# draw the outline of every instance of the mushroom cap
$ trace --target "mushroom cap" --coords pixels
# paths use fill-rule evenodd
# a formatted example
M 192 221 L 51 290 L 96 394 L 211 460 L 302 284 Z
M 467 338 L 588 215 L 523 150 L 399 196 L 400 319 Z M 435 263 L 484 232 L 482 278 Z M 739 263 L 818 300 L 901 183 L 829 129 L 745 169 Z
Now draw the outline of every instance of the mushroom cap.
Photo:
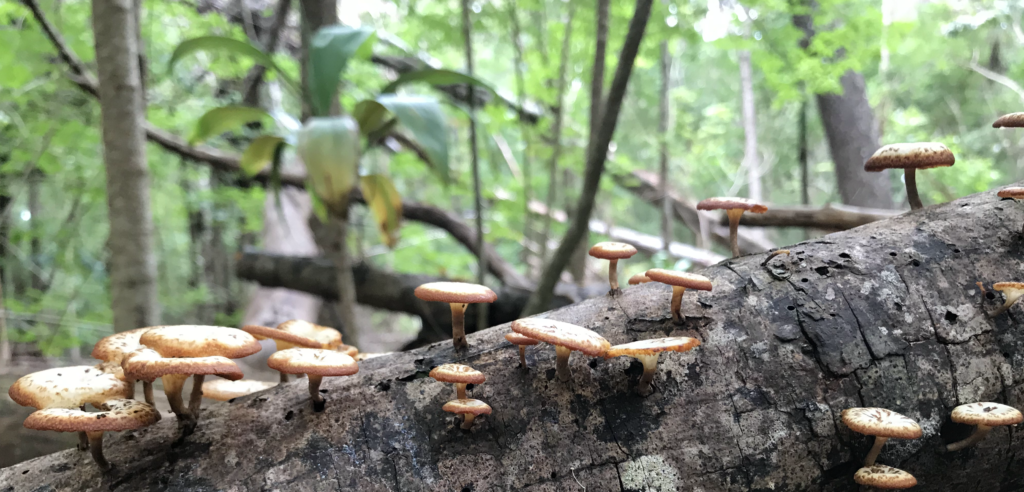
M 622 356 L 637 356 L 652 355 L 667 351 L 682 352 L 690 351 L 701 344 L 698 339 L 687 337 L 666 337 L 639 341 L 613 346 L 606 352 L 605 357 L 610 358 Z
M 572 324 L 544 318 L 525 318 L 514 321 L 511 325 L 511 329 L 517 333 L 536 340 L 578 351 L 590 356 L 602 356 L 610 347 L 610 343 L 600 335 L 588 329 Z
M 160 377 L 170 375 L 216 375 L 226 379 L 236 380 L 242 379 L 243 374 L 239 367 L 231 360 L 222 356 L 190 357 L 181 358 L 173 357 L 164 357 L 154 350 L 147 348 L 142 348 L 126 356 L 122 362 L 122 367 L 127 378 L 148 381 L 152 381 Z
M 518 333 L 513 332 L 505 334 L 505 339 L 511 343 L 518 346 L 529 346 L 536 345 L 540 343 L 539 341 L 520 334 Z
M 708 291 L 712 291 L 712 282 L 706 277 L 691 273 L 672 270 L 660 269 L 651 269 L 644 274 L 652 280 L 665 284 L 699 290 Z
M 481 384 L 486 381 L 486 377 L 482 372 L 478 371 L 467 365 L 459 364 L 444 364 L 434 368 L 430 371 L 429 376 L 440 382 L 450 383 L 471 384 Z
M 311 348 L 322 348 L 322 344 L 320 341 L 294 333 L 284 331 L 275 327 L 269 327 L 257 325 L 246 325 L 239 328 L 248 333 L 258 340 L 271 340 L 283 342 L 295 346 Z
M 1020 199 L 1024 198 L 1024 187 L 1008 187 L 1000 190 L 997 194 L 998 197 L 1005 198 L 1009 198 Z
M 347 355 L 354 358 L 359 352 L 358 348 L 354 346 L 350 345 L 342 344 L 335 348 L 334 350 Z
M 474 415 L 491 414 L 492 410 L 490 406 L 484 402 L 476 399 L 458 399 L 447 402 L 442 408 L 443 410 L 450 413 L 463 414 L 469 413 Z
M 343 353 L 327 349 L 294 348 L 274 352 L 267 361 L 268 366 L 274 369 L 287 374 L 306 374 L 322 376 L 345 376 L 357 373 L 359 369 L 358 364 L 352 357 Z
M 857 484 L 880 489 L 903 489 L 913 487 L 917 485 L 917 481 L 915 477 L 908 472 L 889 466 L 878 464 L 861 468 L 854 474 L 854 479 Z
M 164 357 L 201 357 L 220 356 L 232 359 L 244 357 L 260 351 L 262 347 L 253 336 L 239 329 L 214 326 L 180 325 L 155 327 L 142 334 L 140 340 L 141 344 L 154 350 Z
M 995 120 L 992 125 L 993 128 L 1014 127 L 1024 127 L 1024 113 L 1019 112 L 1004 115 Z
M 922 437 L 922 431 L 917 422 L 903 415 L 884 408 L 857 407 L 843 410 L 841 417 L 844 424 L 854 431 L 862 434 L 879 437 L 910 439 L 916 439 Z
M 952 152 L 943 144 L 935 142 L 923 142 L 921 143 L 901 143 L 886 145 L 877 150 L 865 163 L 864 170 L 870 172 L 880 172 L 886 169 L 900 168 L 905 169 L 925 169 L 939 167 L 948 167 L 954 165 L 955 158 Z
M 232 381 L 223 379 L 213 379 L 215 380 L 205 381 L 202 386 L 202 393 L 204 397 L 220 401 L 228 401 L 232 399 L 265 390 L 276 386 L 276 383 L 244 379 L 236 381 Z
M 992 402 L 976 402 L 955 407 L 952 412 L 951 419 L 955 422 L 970 425 L 984 425 L 990 427 L 1020 424 L 1024 419 L 1024 415 L 1014 407 Z
M 120 364 L 121 360 L 128 354 L 138 349 L 142 346 L 140 341 L 141 335 L 152 328 L 146 327 L 117 333 L 100 339 L 95 345 L 91 355 L 93 358 L 109 362 Z
M 993 284 L 993 289 L 1002 292 L 1007 292 L 1020 291 L 1024 290 L 1024 283 L 1016 282 L 998 282 Z
M 132 399 L 112 399 L 99 406 L 104 409 L 99 412 L 87 412 L 76 408 L 72 409 L 54 408 L 39 410 L 29 415 L 23 423 L 24 427 L 35 430 L 45 430 L 65 432 L 82 432 L 119 431 L 142 428 L 151 425 L 161 419 L 158 410 L 144 402 Z
M 619 242 L 599 242 L 590 248 L 589 255 L 596 258 L 608 260 L 629 258 L 637 253 L 637 249 L 631 245 Z
M 38 409 L 53 408 L 72 408 L 87 404 L 99 405 L 108 400 L 129 397 L 132 393 L 132 385 L 110 373 L 93 366 L 72 366 L 68 367 L 50 369 L 29 374 L 18 379 L 8 390 L 9 397 L 20 405 L 33 407 Z
M 342 334 L 336 329 L 311 323 L 303 320 L 292 320 L 279 324 L 277 328 L 282 332 L 315 341 L 316 345 L 311 346 L 308 348 L 317 348 L 334 349 L 342 344 Z
M 636 285 L 650 282 L 653 280 L 647 277 L 645 272 L 641 272 L 643 273 L 638 273 L 632 276 L 628 281 L 628 285 Z
M 700 201 L 697 205 L 698 210 L 741 209 L 747 212 L 758 213 L 765 213 L 769 208 L 748 198 L 738 197 L 712 197 Z
M 418 286 L 414 292 L 416 297 L 425 301 L 455 303 L 492 303 L 497 299 L 497 295 L 488 287 L 476 284 L 457 282 L 432 282 Z

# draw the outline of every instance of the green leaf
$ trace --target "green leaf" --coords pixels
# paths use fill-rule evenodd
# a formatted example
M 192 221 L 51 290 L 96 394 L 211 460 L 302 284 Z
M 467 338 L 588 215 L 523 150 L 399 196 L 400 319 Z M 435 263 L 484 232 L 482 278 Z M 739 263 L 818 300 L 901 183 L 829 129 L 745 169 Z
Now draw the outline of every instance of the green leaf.
M 280 137 L 272 135 L 262 135 L 251 142 L 242 155 L 240 159 L 240 166 L 245 174 L 252 177 L 261 171 L 276 158 L 279 152 L 279 147 L 284 146 L 284 139 Z
M 200 51 L 220 51 L 243 56 L 253 59 L 257 63 L 272 68 L 277 68 L 270 56 L 248 42 L 221 36 L 203 36 L 184 41 L 176 47 L 168 63 L 168 71 L 172 70 L 174 66 L 181 58 Z
M 361 176 L 361 188 L 368 207 L 371 211 L 377 223 L 381 236 L 382 242 L 392 249 L 397 245 L 402 209 L 401 197 L 393 183 L 387 176 L 376 174 Z
M 481 88 L 491 93 L 495 93 L 494 89 L 488 84 L 474 77 L 452 70 L 428 68 L 426 69 L 418 70 L 405 73 L 389 84 L 382 91 L 382 93 L 393 93 L 400 87 L 407 84 L 417 82 L 421 82 L 436 86 L 462 84 L 466 84 Z
M 442 109 L 439 102 L 432 98 L 416 96 L 389 94 L 383 94 L 377 97 L 376 101 L 386 108 L 397 118 L 400 123 L 412 133 L 412 140 L 422 150 L 431 166 L 435 169 L 445 183 L 449 183 L 448 140 L 448 129 Z
M 355 57 L 367 57 L 373 47 L 371 39 L 375 39 L 375 32 L 371 29 L 363 27 L 355 28 L 340 25 L 324 26 L 314 34 L 310 42 L 309 54 L 310 58 L 309 70 L 310 102 L 315 115 L 324 115 L 329 112 L 340 78 L 349 60 Z
M 385 126 L 389 117 L 388 109 L 375 100 L 363 100 L 356 104 L 352 112 L 352 116 L 356 119 L 359 124 L 363 136 L 368 136 Z
M 189 141 L 190 145 L 198 144 L 210 138 L 252 122 L 260 121 L 269 114 L 261 109 L 244 106 L 225 106 L 210 110 L 199 119 Z
M 296 149 L 307 169 L 310 187 L 331 210 L 339 210 L 356 184 L 361 147 L 359 128 L 357 122 L 350 116 L 345 115 L 334 117 L 313 117 L 308 120 L 298 134 Z

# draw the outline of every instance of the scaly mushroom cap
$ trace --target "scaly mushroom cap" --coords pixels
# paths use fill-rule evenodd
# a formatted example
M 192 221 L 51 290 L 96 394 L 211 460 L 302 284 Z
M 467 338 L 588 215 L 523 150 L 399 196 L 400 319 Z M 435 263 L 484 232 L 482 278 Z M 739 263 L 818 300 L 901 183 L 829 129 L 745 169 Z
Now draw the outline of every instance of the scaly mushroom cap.
M 613 346 L 605 353 L 605 358 L 610 358 L 622 356 L 629 356 L 634 357 L 639 356 L 652 355 L 666 351 L 683 352 L 689 351 L 701 344 L 699 340 L 688 337 L 667 337 L 655 339 L 644 340 Z
M 765 213 L 769 208 L 748 198 L 738 197 L 712 197 L 700 201 L 697 205 L 697 210 L 717 210 L 722 209 L 726 210 L 741 209 L 747 212 L 758 213 Z
M 993 128 L 1014 127 L 1024 127 L 1024 113 L 1020 112 L 1003 115 L 998 118 L 992 125 Z
M 354 346 L 350 345 L 343 344 L 333 349 L 339 352 L 347 355 L 354 358 L 359 352 L 358 348 Z
M 95 345 L 91 355 L 93 358 L 109 362 L 120 364 L 123 358 L 128 354 L 142 347 L 140 340 L 141 336 L 152 327 L 146 327 L 125 331 L 108 336 L 98 341 Z
M 244 331 L 232 328 L 214 326 L 180 325 L 155 327 L 142 334 L 140 340 L 141 344 L 154 350 L 164 357 L 202 357 L 219 356 L 235 359 L 244 357 L 259 352 L 262 347 L 254 337 Z
M 886 169 L 898 168 L 903 169 L 925 169 L 939 167 L 948 167 L 954 165 L 955 161 L 954 155 L 945 145 L 935 142 L 923 142 L 921 143 L 901 143 L 886 145 L 876 151 L 865 163 L 864 170 L 870 172 L 880 172 Z
M 661 269 L 651 269 L 644 274 L 652 280 L 665 284 L 699 290 L 708 291 L 712 291 L 712 282 L 706 277 L 692 273 Z
M 286 332 L 275 327 L 269 327 L 257 325 L 246 325 L 239 328 L 248 333 L 258 340 L 273 340 L 300 347 L 313 348 L 322 348 L 322 344 L 320 341 L 294 333 Z
M 483 414 L 491 414 L 492 410 L 489 405 L 482 401 L 474 399 L 456 399 L 448 402 L 441 408 L 447 412 L 459 414 L 472 414 L 476 416 Z
M 492 303 L 497 299 L 497 295 L 488 287 L 476 284 L 456 282 L 433 282 L 418 286 L 414 291 L 414 295 L 421 300 L 435 302 L 460 303 Z
M 112 374 L 92 366 L 71 366 L 73 367 L 56 368 L 37 372 L 21 377 L 9 388 L 8 393 L 12 400 L 20 405 L 33 407 L 38 409 L 55 408 L 74 408 L 87 404 L 99 405 L 108 400 L 126 398 L 132 393 L 132 385 Z
M 631 277 L 628 281 L 628 285 L 637 285 L 654 281 L 645 275 L 647 273 L 637 273 Z
M 485 382 L 487 376 L 467 365 L 457 364 L 444 364 L 434 368 L 430 371 L 429 376 L 440 382 L 449 383 L 472 384 L 481 384 Z
M 319 344 L 309 348 L 315 348 L 334 349 L 342 344 L 342 337 L 340 332 L 332 328 L 314 324 L 303 320 L 291 320 L 280 324 L 277 328 L 284 333 L 316 341 Z
M 88 412 L 78 409 L 54 408 L 39 410 L 29 415 L 24 422 L 24 427 L 35 430 L 46 430 L 64 432 L 94 432 L 117 431 L 136 429 L 151 425 L 160 419 L 159 413 L 153 406 L 141 401 L 130 399 L 112 399 L 98 406 L 104 410 L 97 412 Z
M 1003 404 L 988 402 L 979 402 L 957 406 L 954 409 L 950 418 L 955 422 L 970 425 L 982 425 L 990 427 L 1012 425 L 1018 424 L 1024 421 L 1024 415 L 1015 408 Z
M 1024 291 L 1024 283 L 1016 282 L 998 282 L 993 285 L 993 289 L 1002 292 L 1009 296 L 1012 293 L 1019 293 L 1020 291 Z
M 542 318 L 525 318 L 512 322 L 511 329 L 515 332 L 530 338 L 583 353 L 589 356 L 602 356 L 610 348 L 610 344 L 605 338 L 590 330 L 573 324 Z
M 505 334 L 505 339 L 511 343 L 518 346 L 529 346 L 536 345 L 540 343 L 539 341 L 520 334 L 513 332 Z
M 919 425 L 913 420 L 901 414 L 886 409 L 866 407 L 868 408 L 849 408 L 842 411 L 841 418 L 844 424 L 854 431 L 866 435 L 879 437 L 909 439 L 916 439 L 922 437 L 922 431 Z
M 596 258 L 608 260 L 617 259 L 624 259 L 629 258 L 637 253 L 636 248 L 628 244 L 617 242 L 600 242 L 591 247 L 589 251 L 589 255 Z
M 231 360 L 222 356 L 190 357 L 183 358 L 169 357 L 163 357 L 153 349 L 142 348 L 126 356 L 122 362 L 122 366 L 126 377 L 146 381 L 152 381 L 160 377 L 168 375 L 216 375 L 226 379 L 237 380 L 242 379 L 243 374 L 239 367 Z
M 204 397 L 220 401 L 228 401 L 232 399 L 262 391 L 276 386 L 276 384 L 268 382 L 251 380 L 244 380 L 233 381 L 222 379 L 214 379 L 216 380 L 205 381 L 202 386 L 202 393 Z
M 358 363 L 351 357 L 343 353 L 325 349 L 293 348 L 276 352 L 269 357 L 267 364 L 271 368 L 287 374 L 305 374 L 330 377 L 351 375 L 358 372 Z
M 877 464 L 861 468 L 854 474 L 854 479 L 857 484 L 880 489 L 904 489 L 913 487 L 917 485 L 917 481 L 914 476 L 902 470 L 893 467 Z
M 1008 187 L 1000 190 L 997 194 L 997 196 L 1003 198 L 1024 199 L 1024 187 Z

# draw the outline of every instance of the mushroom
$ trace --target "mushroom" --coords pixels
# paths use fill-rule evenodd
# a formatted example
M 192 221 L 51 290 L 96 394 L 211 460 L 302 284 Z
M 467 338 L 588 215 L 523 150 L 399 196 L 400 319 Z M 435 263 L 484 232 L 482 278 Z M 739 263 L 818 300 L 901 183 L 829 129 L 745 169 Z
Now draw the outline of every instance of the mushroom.
M 429 376 L 440 382 L 447 383 L 454 383 L 456 387 L 457 399 L 467 399 L 466 388 L 468 384 L 481 384 L 485 382 L 486 378 L 484 374 L 467 365 L 457 364 L 444 364 L 434 368 L 430 371 Z
M 1024 283 L 1016 282 L 1000 282 L 993 284 L 993 289 L 1002 292 L 1005 298 L 1004 305 L 987 315 L 990 319 L 1005 312 L 1024 295 Z
M 497 298 L 496 294 L 486 286 L 468 283 L 450 282 L 433 282 L 421 285 L 415 289 L 414 293 L 416 297 L 422 300 L 432 302 L 443 302 L 450 303 L 452 315 L 452 323 L 453 343 L 456 350 L 467 347 L 464 324 L 464 314 L 468 303 L 493 303 Z
M 514 345 L 518 346 L 519 355 L 521 368 L 526 368 L 525 351 L 525 347 L 539 344 L 539 341 L 519 334 L 514 332 L 512 332 L 505 335 L 505 339 Z
M 1004 188 L 997 193 L 997 196 L 1001 198 L 1008 198 L 1016 200 L 1024 199 L 1024 187 L 1008 187 Z M 1024 234 L 1024 229 L 1022 229 L 1022 234 Z M 1019 114 L 1024 115 L 1024 113 L 1016 113 Z
M 208 398 L 219 401 L 229 401 L 233 399 L 262 391 L 276 386 L 278 384 L 268 382 L 244 379 L 235 381 L 224 379 L 215 379 L 217 380 L 205 381 L 202 385 L 202 396 Z
M 355 358 L 359 351 L 357 347 L 350 345 L 343 344 L 334 349 L 339 352 L 350 356 L 351 357 Z
M 470 429 L 476 416 L 483 414 L 491 414 L 492 408 L 484 402 L 479 400 L 461 398 L 447 402 L 443 407 L 443 410 L 451 413 L 461 414 L 465 417 L 461 428 L 465 430 Z
M 688 337 L 669 337 L 656 339 L 645 340 L 613 346 L 605 354 L 605 359 L 622 356 L 629 356 L 637 359 L 644 365 L 644 371 L 639 383 L 637 391 L 643 396 L 650 394 L 652 381 L 656 372 L 660 353 L 668 351 L 681 352 L 686 352 L 700 345 L 700 340 Z
M 917 481 L 914 476 L 902 470 L 884 465 L 876 464 L 858 469 L 854 476 L 855 482 L 863 486 L 881 489 L 904 489 L 913 487 L 917 485 Z
M 159 412 L 150 404 L 131 399 L 111 399 L 96 406 L 101 412 L 87 412 L 81 409 L 51 408 L 39 410 L 29 415 L 23 425 L 27 428 L 37 430 L 47 430 L 63 432 L 84 432 L 88 435 L 89 448 L 94 459 L 101 470 L 106 471 L 112 468 L 103 455 L 102 440 L 104 432 L 137 429 L 151 425 L 160 419 Z
M 647 277 L 645 272 L 641 272 L 634 275 L 628 280 L 628 285 L 637 285 L 647 283 L 653 281 L 648 277 Z
M 514 321 L 510 326 L 513 331 L 527 337 L 554 345 L 556 349 L 556 368 L 559 381 L 568 381 L 572 376 L 568 365 L 571 351 L 579 351 L 586 355 L 594 357 L 603 356 L 610 347 L 610 343 L 604 338 L 591 330 L 572 324 L 543 318 L 525 318 Z
M 747 211 L 760 214 L 767 212 L 768 208 L 765 206 L 747 198 L 735 197 L 714 197 L 700 201 L 697 205 L 697 210 L 717 210 L 722 209 L 726 210 L 730 225 L 730 239 L 731 249 L 733 257 L 739 257 L 740 253 L 738 245 L 738 228 L 741 216 Z
M 841 416 L 842 422 L 855 432 L 876 437 L 875 443 L 865 459 L 864 466 L 869 467 L 873 465 L 883 446 L 889 438 L 917 439 L 922 436 L 921 428 L 915 421 L 901 414 L 882 408 L 859 407 L 844 409 Z
M 951 420 L 957 423 L 977 426 L 975 431 L 968 437 L 960 441 L 947 445 L 946 449 L 951 452 L 956 451 L 972 446 L 986 438 L 993 427 L 1020 424 L 1024 419 L 1024 415 L 1015 408 L 1003 404 L 988 402 L 978 402 L 958 406 L 953 409 Z
M 291 320 L 280 324 L 275 328 L 257 325 L 245 325 L 241 329 L 259 340 L 269 339 L 274 341 L 277 350 L 282 350 L 299 347 L 306 348 L 313 348 L 334 349 L 342 346 L 342 336 L 337 330 L 300 320 Z M 280 373 L 280 383 L 288 382 L 288 374 Z
M 627 259 L 635 255 L 637 252 L 636 248 L 628 244 L 617 242 L 599 242 L 589 249 L 589 255 L 595 258 L 609 260 L 609 282 L 611 289 L 609 294 L 614 295 L 620 292 L 617 273 L 617 263 L 619 259 Z
M 1024 127 L 1024 113 L 1020 112 L 1003 115 L 996 120 L 992 125 L 993 128 L 1017 128 Z
M 140 338 L 151 327 L 146 327 L 120 332 L 100 339 L 94 346 L 91 356 L 96 359 L 115 364 L 119 367 L 125 356 L 141 347 Z M 143 389 L 145 401 L 154 406 L 153 388 L 151 382 L 143 381 Z M 128 382 L 134 387 L 135 381 L 133 380 Z
M 886 145 L 876 151 L 865 163 L 864 170 L 868 172 L 881 172 L 887 169 L 904 169 L 905 175 L 905 183 L 909 204 L 913 210 L 922 209 L 923 205 L 919 196 L 916 184 L 916 170 L 940 167 L 949 167 L 954 165 L 955 158 L 952 152 L 943 144 L 934 142 L 925 142 L 921 143 L 901 143 Z
M 353 358 L 343 353 L 325 349 L 294 348 L 275 352 L 268 360 L 268 366 L 283 373 L 292 374 L 306 374 L 308 378 L 308 387 L 315 412 L 322 412 L 325 407 L 325 400 L 321 395 L 319 390 L 323 377 L 347 376 L 357 373 L 359 369 L 358 364 Z
M 670 308 L 673 320 L 677 324 L 682 324 L 683 318 L 681 311 L 681 305 L 682 297 L 687 288 L 705 291 L 712 291 L 712 284 L 710 280 L 703 276 L 690 273 L 671 270 L 659 269 L 651 269 L 646 272 L 646 276 L 655 281 L 672 286 L 673 292 L 671 300 Z

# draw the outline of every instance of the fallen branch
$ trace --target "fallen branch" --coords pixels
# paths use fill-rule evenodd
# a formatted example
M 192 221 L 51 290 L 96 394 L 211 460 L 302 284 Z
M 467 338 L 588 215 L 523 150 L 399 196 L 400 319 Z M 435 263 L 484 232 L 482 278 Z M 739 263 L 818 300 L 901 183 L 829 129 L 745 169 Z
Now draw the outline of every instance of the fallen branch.
M 894 217 L 902 212 L 897 210 L 873 209 L 837 204 L 829 204 L 822 208 L 817 208 L 793 206 L 780 206 L 768 205 L 768 212 L 761 214 L 744 214 L 741 220 L 740 225 L 751 227 L 802 227 L 833 231 L 847 230 L 870 223 Z M 728 226 L 728 218 L 722 213 L 718 220 L 719 225 Z

